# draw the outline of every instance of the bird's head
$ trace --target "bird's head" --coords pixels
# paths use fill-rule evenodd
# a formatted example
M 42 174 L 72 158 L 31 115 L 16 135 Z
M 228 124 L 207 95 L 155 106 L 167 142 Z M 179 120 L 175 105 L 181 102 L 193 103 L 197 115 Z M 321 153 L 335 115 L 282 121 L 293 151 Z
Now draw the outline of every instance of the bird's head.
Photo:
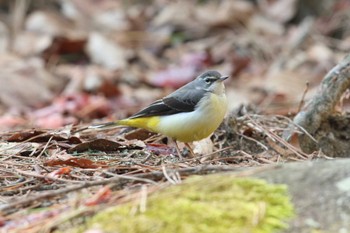
M 224 76 L 219 73 L 220 72 L 214 71 L 208 71 L 200 75 L 195 79 L 196 85 L 196 89 L 203 89 L 206 91 L 214 93 L 219 95 L 224 93 L 225 89 L 223 81 L 227 79 L 228 77 L 229 76 Z

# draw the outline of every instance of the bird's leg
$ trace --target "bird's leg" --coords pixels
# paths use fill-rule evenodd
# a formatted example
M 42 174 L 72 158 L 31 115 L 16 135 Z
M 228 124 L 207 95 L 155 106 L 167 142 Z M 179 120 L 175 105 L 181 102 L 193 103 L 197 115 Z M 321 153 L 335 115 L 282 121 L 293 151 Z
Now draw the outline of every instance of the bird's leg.
M 183 161 L 183 158 L 181 152 L 179 148 L 176 140 L 174 139 L 173 138 L 174 145 L 175 143 L 176 150 L 181 161 L 182 159 Z
M 188 143 L 184 143 L 189 150 L 191 155 L 191 157 L 195 157 L 194 151 L 193 151 L 191 147 Z

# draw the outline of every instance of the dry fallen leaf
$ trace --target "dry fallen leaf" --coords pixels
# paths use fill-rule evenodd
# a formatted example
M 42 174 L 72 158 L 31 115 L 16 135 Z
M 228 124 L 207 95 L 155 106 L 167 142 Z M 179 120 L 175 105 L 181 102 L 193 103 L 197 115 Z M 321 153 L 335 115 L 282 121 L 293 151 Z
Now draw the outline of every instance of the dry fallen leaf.
M 52 38 L 50 35 L 44 34 L 35 33 L 35 32 L 26 31 L 19 33 L 16 37 L 16 39 L 13 46 L 14 51 L 22 56 L 30 56 L 37 55 L 41 53 L 52 45 Z
M 39 131 L 35 130 L 33 131 L 23 131 L 16 133 L 15 133 L 8 138 L 7 141 L 10 142 L 22 142 L 30 139 L 31 138 L 35 137 L 35 139 L 39 138 L 35 136 L 41 135 L 45 133 L 44 131 Z M 46 138 L 45 137 L 44 141 L 47 141 L 49 138 L 50 137 Z M 40 142 L 43 142 L 41 138 Z
M 124 134 L 124 138 L 130 141 L 131 140 L 141 140 L 143 141 L 155 135 L 157 133 L 153 133 L 147 130 L 143 129 L 134 129 Z
M 26 141 L 42 143 L 40 142 L 48 142 L 51 138 L 51 140 L 60 141 L 67 141 L 74 144 L 81 143 L 80 139 L 74 136 L 68 136 L 63 132 L 55 132 L 36 130 L 28 130 L 26 132 L 25 130 L 12 134 L 9 138 L 5 139 L 9 142 L 22 142 Z
M 74 25 L 71 21 L 54 11 L 49 11 L 39 10 L 41 11 L 36 11 L 30 14 L 27 19 L 25 23 L 25 29 L 28 31 L 54 36 L 72 37 L 78 34 L 79 31 Z
M 249 23 L 249 29 L 256 33 L 261 34 L 277 36 L 282 36 L 285 30 L 285 29 L 282 24 L 277 21 L 264 17 L 260 15 L 254 15 L 251 19 Z
M 1 82 L 0 89 L 0 101 L 4 104 L 11 108 L 24 109 L 28 107 L 39 106 L 52 100 L 54 96 L 54 92 L 60 89 L 64 85 L 65 81 L 64 79 L 57 79 L 45 69 L 42 60 L 36 58 L 24 59 L 11 54 L 3 54 L 0 57 L 0 67 L 1 71 L 0 78 Z
M 69 166 L 83 168 L 95 168 L 106 167 L 108 166 L 107 163 L 103 162 L 93 162 L 92 160 L 84 158 L 70 158 L 66 160 L 60 160 L 54 159 L 48 160 L 43 164 L 46 166 Z
M 279 0 L 277 1 L 263 1 L 259 2 L 261 3 L 260 5 L 265 14 L 275 21 L 277 21 L 281 23 L 285 23 L 288 21 L 296 14 L 298 0 Z
M 1 143 L 0 144 L 0 149 L 1 153 L 3 156 L 20 155 L 27 156 L 38 150 L 41 146 L 39 143 L 28 142 L 22 143 L 3 142 Z
M 234 1 L 223 1 L 219 3 L 217 2 L 208 2 L 208 4 L 204 4 L 200 6 L 195 7 L 195 11 L 196 19 L 209 27 L 229 25 L 230 26 L 238 24 L 246 24 L 249 19 L 254 12 L 254 6 L 251 2 L 242 0 L 236 0 Z M 212 17 L 208 17 L 209 14 Z
M 96 139 L 91 141 L 82 143 L 74 147 L 69 149 L 69 152 L 82 152 L 90 150 L 104 151 L 105 152 L 117 151 L 126 147 L 117 142 L 105 139 Z
M 86 50 L 91 60 L 95 63 L 104 66 L 104 67 L 112 70 L 123 69 L 127 66 L 127 60 L 129 56 L 129 51 L 125 48 L 121 46 L 115 41 L 100 33 L 96 32 L 92 32 L 89 36 Z
M 206 155 L 212 153 L 214 150 L 214 145 L 210 137 L 204 139 L 199 141 L 193 142 L 193 150 L 195 154 L 204 155 Z

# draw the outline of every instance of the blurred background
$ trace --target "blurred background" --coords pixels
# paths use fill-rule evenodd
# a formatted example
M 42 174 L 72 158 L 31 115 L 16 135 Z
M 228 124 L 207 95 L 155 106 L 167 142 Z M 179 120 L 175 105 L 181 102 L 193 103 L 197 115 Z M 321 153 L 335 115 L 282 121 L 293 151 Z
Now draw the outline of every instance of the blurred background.
M 227 92 L 231 111 L 248 104 L 261 114 L 277 114 L 290 116 L 296 113 L 308 83 L 307 100 L 315 92 L 324 75 L 348 52 L 350 47 L 349 0 L 265 0 L 177 1 L 155 0 L 151 1 L 75 0 L 1 0 L 0 5 L 0 131 L 32 127 L 45 128 L 57 128 L 71 124 L 88 124 L 125 117 L 188 82 L 206 70 L 213 69 L 231 77 L 227 82 Z

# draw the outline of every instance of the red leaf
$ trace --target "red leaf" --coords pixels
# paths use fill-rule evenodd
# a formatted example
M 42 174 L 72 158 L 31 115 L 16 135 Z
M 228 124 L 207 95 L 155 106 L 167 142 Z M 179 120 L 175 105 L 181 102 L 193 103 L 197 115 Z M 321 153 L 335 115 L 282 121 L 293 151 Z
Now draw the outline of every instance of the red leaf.
M 60 168 L 48 174 L 49 177 L 57 178 L 63 175 L 69 174 L 70 173 L 72 169 L 69 167 L 64 167 Z

